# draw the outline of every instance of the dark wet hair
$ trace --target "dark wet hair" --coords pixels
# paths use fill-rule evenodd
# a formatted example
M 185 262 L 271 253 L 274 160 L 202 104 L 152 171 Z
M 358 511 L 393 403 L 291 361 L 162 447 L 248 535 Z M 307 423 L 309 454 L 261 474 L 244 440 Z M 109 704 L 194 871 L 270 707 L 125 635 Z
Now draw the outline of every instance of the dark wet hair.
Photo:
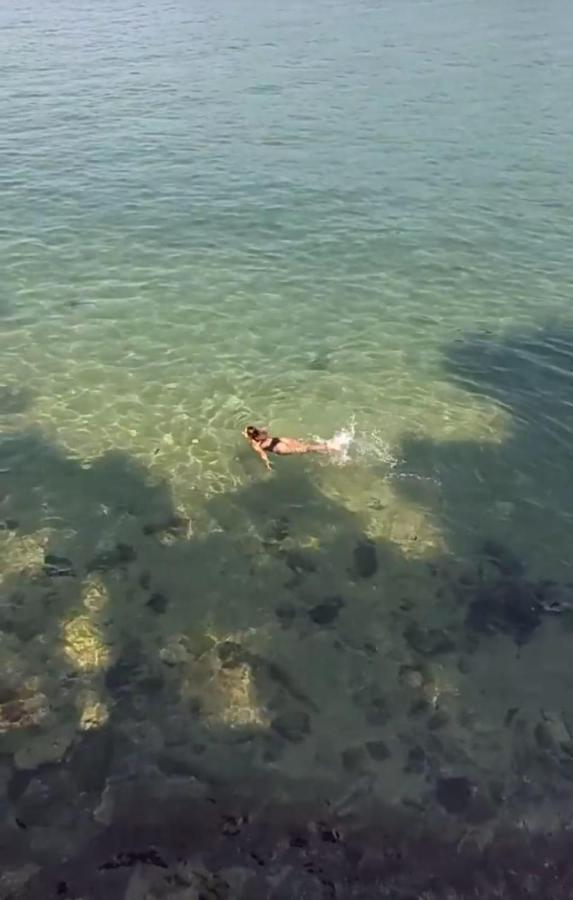
M 250 425 L 246 429 L 246 433 L 249 438 L 256 440 L 264 436 L 266 432 L 254 426 Z

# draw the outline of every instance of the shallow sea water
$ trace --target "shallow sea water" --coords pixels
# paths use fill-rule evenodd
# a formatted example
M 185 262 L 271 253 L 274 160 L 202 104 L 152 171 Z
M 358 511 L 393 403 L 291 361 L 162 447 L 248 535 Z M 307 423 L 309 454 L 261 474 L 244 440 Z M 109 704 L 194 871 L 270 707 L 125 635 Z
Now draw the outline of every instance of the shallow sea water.
M 30 0 L 0 9 L 0 561 L 2 566 L 0 731 L 11 822 L 47 763 L 57 762 L 99 809 L 107 778 L 146 773 L 265 784 L 265 791 L 293 797 L 313 792 L 346 809 L 374 796 L 484 830 L 528 816 L 555 822 L 572 779 L 573 679 L 569 662 L 573 612 L 571 435 L 573 431 L 572 279 L 570 5 L 400 2 L 233 3 L 63 2 Z M 252 420 L 280 434 L 327 438 L 349 428 L 356 435 L 347 460 L 279 459 L 269 477 L 241 440 L 240 430 Z M 472 786 L 449 810 L 439 784 L 459 775 Z M 83 830 L 63 814 L 53 839 L 73 848 Z M 85 775 L 85 741 L 101 746 L 95 788 Z

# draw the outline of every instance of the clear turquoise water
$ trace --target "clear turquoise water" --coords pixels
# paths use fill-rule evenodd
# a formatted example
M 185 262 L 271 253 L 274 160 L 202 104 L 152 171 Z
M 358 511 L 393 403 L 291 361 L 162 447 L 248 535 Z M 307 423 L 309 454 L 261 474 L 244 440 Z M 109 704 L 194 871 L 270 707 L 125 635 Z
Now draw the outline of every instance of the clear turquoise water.
M 218 668 L 216 645 L 230 637 L 292 669 L 314 700 L 312 739 L 288 746 L 280 762 L 245 751 L 245 767 L 269 766 L 285 777 L 339 778 L 340 754 L 348 743 L 372 737 L 352 698 L 366 684 L 392 684 L 412 650 L 402 644 L 404 594 L 419 603 L 413 618 L 438 626 L 460 620 L 459 603 L 437 599 L 427 564 L 458 572 L 487 538 L 507 544 L 533 578 L 571 581 L 572 288 L 572 10 L 567 0 L 521 3 L 340 0 L 183 3 L 30 0 L 0 8 L 0 520 L 18 524 L 0 533 L 5 615 L 26 623 L 3 634 L 6 670 L 49 699 L 60 696 L 64 667 L 80 667 L 63 707 L 5 735 L 23 767 L 73 747 L 86 708 L 96 702 L 112 720 L 116 702 L 105 675 L 137 635 L 144 669 L 181 650 L 181 675 L 162 714 L 187 735 L 179 705 L 197 690 L 211 731 L 251 721 L 266 735 L 274 711 L 259 666 L 246 662 L 232 687 Z M 476 658 L 474 676 L 461 678 L 457 657 L 439 657 L 431 674 L 456 715 L 470 706 L 490 729 L 445 768 L 494 769 L 512 749 L 500 724 L 506 708 L 570 707 L 567 635 L 558 616 L 545 625 L 508 670 L 510 640 L 496 637 Z M 358 439 L 347 465 L 285 459 L 269 479 L 241 443 L 240 430 L 249 421 L 269 423 L 276 433 L 327 437 L 354 423 Z M 317 570 L 286 587 L 292 573 L 268 536 L 269 520 L 289 520 L 288 548 L 314 554 Z M 305 609 L 332 592 L 344 596 L 346 610 L 332 630 L 309 630 Z M 119 541 L 133 546 L 137 562 L 102 575 L 85 575 L 85 563 Z M 378 545 L 379 568 L 373 580 L 349 576 L 355 541 L 366 534 Z M 79 577 L 57 580 L 52 608 L 41 600 L 55 583 L 40 572 L 46 551 L 70 557 Z M 397 798 L 423 790 L 396 750 L 391 765 Z M 148 706 L 146 748 L 154 760 L 170 726 Z M 185 527 L 152 539 L 141 528 L 175 513 L 185 518 Z M 169 596 L 165 613 L 150 615 L 143 582 Z M 295 627 L 283 628 L 274 609 L 289 602 L 298 610 Z M 72 645 L 78 620 L 88 636 L 80 651 Z M 360 649 L 367 637 L 378 644 L 377 662 Z M 395 687 L 395 717 L 406 716 L 406 702 Z M 407 725 L 393 724 L 389 741 L 396 740 Z M 377 768 L 367 777 L 387 785 Z

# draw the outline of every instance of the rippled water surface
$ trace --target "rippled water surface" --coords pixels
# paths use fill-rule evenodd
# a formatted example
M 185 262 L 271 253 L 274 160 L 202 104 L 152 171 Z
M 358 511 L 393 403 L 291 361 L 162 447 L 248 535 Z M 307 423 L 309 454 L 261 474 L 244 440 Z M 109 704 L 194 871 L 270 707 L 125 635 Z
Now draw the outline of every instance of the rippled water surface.
M 573 777 L 572 622 L 573 248 L 571 6 L 564 0 L 541 3 L 403 0 L 195 1 L 25 0 L 0 7 L 0 627 L 0 733 L 8 794 L 6 821 L 34 819 L 34 836 L 48 823 L 57 852 L 90 834 L 110 777 L 264 779 L 265 790 L 293 797 L 310 789 L 352 806 L 371 795 L 485 829 L 536 811 L 550 822 Z M 355 434 L 348 459 L 278 459 L 270 477 L 242 441 L 239 431 L 252 420 L 279 434 L 327 438 L 345 430 Z M 86 804 L 72 816 L 58 794 L 43 819 L 32 799 L 46 763 L 57 763 Z M 97 777 L 88 777 L 86 759 L 96 758 Z

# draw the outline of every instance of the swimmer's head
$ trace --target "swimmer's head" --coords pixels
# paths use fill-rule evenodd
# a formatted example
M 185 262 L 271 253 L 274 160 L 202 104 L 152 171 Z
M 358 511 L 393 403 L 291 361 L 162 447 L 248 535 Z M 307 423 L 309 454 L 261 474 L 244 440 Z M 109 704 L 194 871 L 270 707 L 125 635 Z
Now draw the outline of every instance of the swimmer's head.
M 250 425 L 245 429 L 244 435 L 248 438 L 255 441 L 259 441 L 267 439 L 268 433 L 266 429 L 260 429 L 254 426 Z

